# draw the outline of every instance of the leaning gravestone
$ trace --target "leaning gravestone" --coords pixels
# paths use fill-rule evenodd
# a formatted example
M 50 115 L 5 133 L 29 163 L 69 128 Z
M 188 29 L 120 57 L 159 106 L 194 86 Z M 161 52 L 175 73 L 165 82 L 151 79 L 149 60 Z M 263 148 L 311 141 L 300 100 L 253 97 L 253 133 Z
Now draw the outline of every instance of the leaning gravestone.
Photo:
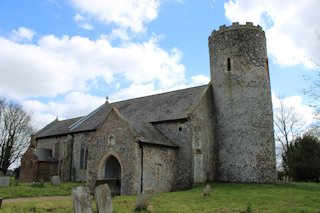
M 154 193 L 154 191 L 151 187 L 150 189 L 148 189 L 144 191 L 143 191 L 135 205 L 134 210 L 135 211 L 144 210 L 148 207 L 149 203 L 151 200 Z
M 97 207 L 99 213 L 111 213 L 113 212 L 113 208 L 111 196 L 111 192 L 109 187 L 108 184 L 104 184 L 100 185 L 95 188 L 95 192 L 94 194 Z
M 74 210 L 75 213 L 91 213 L 93 212 L 90 194 L 90 190 L 88 186 L 78 186 L 80 187 L 73 188 L 72 191 L 72 198 Z
M 60 186 L 60 176 L 52 176 L 51 183 L 52 186 Z
M 9 177 L 7 177 L 3 176 L 5 177 L 0 177 L 0 187 L 9 187 L 10 183 L 10 181 Z
M 211 189 L 209 184 L 208 184 L 203 191 L 202 196 L 206 196 L 210 194 L 210 189 Z

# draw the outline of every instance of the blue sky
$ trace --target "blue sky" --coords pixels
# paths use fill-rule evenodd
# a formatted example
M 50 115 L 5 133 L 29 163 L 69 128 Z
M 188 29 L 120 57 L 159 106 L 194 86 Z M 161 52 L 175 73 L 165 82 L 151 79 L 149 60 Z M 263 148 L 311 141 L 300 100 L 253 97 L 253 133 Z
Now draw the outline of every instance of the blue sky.
M 246 21 L 261 25 L 266 32 L 272 92 L 274 105 L 277 106 L 277 96 L 283 96 L 288 106 L 293 107 L 306 118 L 307 125 L 312 122 L 312 110 L 308 105 L 310 100 L 300 92 L 310 84 L 304 80 L 304 75 L 314 77 L 317 71 L 313 63 L 320 60 L 320 15 L 319 10 L 320 4 L 319 0 L 303 0 L 282 1 L 274 0 L 262 1 L 246 0 L 230 1 L 208 0 L 45 0 L 0 0 L 0 94 L 19 100 L 33 116 L 33 123 L 37 130 L 57 117 L 64 119 L 85 115 L 105 102 L 105 96 L 110 97 L 110 102 L 199 85 L 208 83 L 210 77 L 208 47 L 208 37 L 213 30 L 224 24 L 229 25 L 234 21 L 244 25 Z

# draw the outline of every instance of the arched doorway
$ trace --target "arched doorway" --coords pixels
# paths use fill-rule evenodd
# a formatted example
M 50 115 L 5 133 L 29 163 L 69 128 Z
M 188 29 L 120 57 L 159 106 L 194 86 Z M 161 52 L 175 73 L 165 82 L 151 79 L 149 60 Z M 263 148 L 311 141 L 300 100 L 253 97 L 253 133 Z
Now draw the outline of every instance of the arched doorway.
M 109 185 L 113 185 L 114 187 L 114 194 L 116 195 L 120 195 L 121 191 L 121 166 L 119 162 L 116 157 L 112 156 L 110 156 L 107 160 L 103 168 L 103 178 L 109 182 Z

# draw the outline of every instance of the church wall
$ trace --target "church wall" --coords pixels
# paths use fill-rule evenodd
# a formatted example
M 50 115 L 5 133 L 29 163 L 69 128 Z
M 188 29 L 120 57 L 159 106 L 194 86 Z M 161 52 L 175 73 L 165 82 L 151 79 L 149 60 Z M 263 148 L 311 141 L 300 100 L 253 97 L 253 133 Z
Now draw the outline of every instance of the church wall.
M 113 110 L 105 121 L 97 131 L 89 145 L 88 171 L 87 176 L 88 174 L 87 184 L 92 190 L 96 181 L 104 179 L 103 169 L 105 164 L 110 156 L 116 157 L 121 166 L 121 195 L 136 195 L 140 194 L 141 184 L 141 173 L 140 175 L 141 167 L 141 151 L 138 143 L 138 138 L 134 137 L 126 122 Z M 109 140 L 111 135 L 115 140 Z
M 85 182 L 87 178 L 86 175 L 88 170 L 84 168 L 86 167 L 80 168 L 81 145 L 84 149 L 83 163 L 85 164 L 85 149 L 95 132 L 91 131 L 92 132 L 85 132 L 75 133 L 73 136 L 73 142 L 72 161 L 72 166 L 71 177 L 72 181 L 76 181 Z
M 190 114 L 190 118 L 192 134 L 192 140 L 193 172 L 193 177 L 194 185 L 202 184 L 207 181 L 213 181 L 214 177 L 215 166 L 215 162 L 216 154 L 214 150 L 214 126 L 213 111 L 212 102 L 213 104 L 212 95 L 212 91 L 211 86 L 209 89 L 199 102 L 194 111 Z
M 192 156 L 191 141 L 191 133 L 190 122 L 187 120 L 182 120 L 178 121 L 175 121 L 159 123 L 153 125 L 157 128 L 165 135 L 179 146 L 178 157 L 178 163 L 176 175 L 177 190 L 187 189 L 192 187 L 193 183 L 192 166 L 192 158 L 189 156 Z
M 63 156 L 63 141 L 66 140 L 67 136 L 57 136 L 57 137 L 39 138 L 37 138 L 37 141 L 36 148 L 45 149 L 51 149 L 52 151 L 52 156 L 57 160 L 59 160 L 60 156 Z
M 161 146 L 143 145 L 143 189 L 152 188 L 155 190 L 155 193 L 159 193 L 170 192 L 176 188 L 175 177 L 177 166 L 177 156 L 178 150 L 174 148 L 162 147 Z

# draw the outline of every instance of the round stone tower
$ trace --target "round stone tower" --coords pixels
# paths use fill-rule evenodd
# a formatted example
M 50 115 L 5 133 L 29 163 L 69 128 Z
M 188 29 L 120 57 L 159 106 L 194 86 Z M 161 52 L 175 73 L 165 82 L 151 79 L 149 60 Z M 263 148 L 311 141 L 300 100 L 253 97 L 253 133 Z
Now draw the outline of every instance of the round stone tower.
M 276 181 L 276 172 L 275 149 L 273 130 L 273 118 L 269 75 L 265 33 L 260 26 L 253 26 L 253 24 L 247 22 L 245 26 L 238 23 L 234 23 L 229 27 L 223 26 L 217 31 L 213 31 L 209 39 L 210 68 L 214 102 L 214 110 L 216 122 L 215 129 L 215 143 L 217 152 L 216 179 L 219 181 L 242 182 L 269 183 Z

